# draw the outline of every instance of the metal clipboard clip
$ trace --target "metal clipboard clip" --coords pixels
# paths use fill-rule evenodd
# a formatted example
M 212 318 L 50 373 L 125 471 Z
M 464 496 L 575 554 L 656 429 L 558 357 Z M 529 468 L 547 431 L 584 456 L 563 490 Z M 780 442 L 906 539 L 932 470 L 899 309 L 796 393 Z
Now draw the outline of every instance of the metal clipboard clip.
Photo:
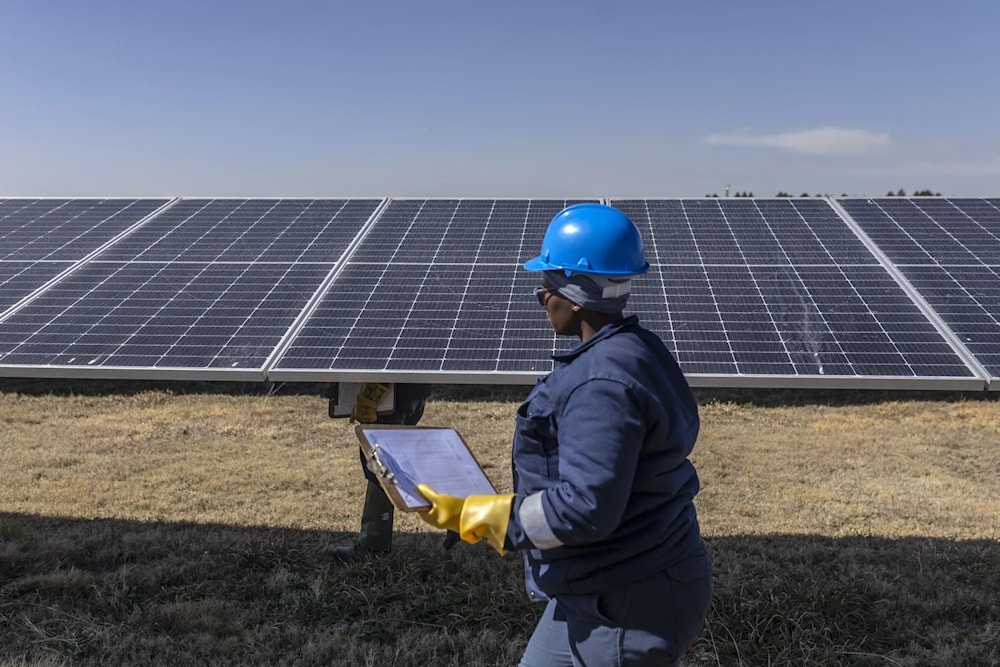
M 367 460 L 367 467 L 371 472 L 388 483 L 395 483 L 395 474 L 386 464 L 381 455 L 381 451 L 378 442 L 372 445 L 371 455 Z

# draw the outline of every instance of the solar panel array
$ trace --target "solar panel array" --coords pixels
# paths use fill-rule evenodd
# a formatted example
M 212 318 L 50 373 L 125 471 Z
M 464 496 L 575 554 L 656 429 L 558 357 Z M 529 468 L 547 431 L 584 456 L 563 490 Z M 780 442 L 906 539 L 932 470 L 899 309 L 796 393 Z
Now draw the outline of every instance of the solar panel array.
M 0 364 L 27 374 L 193 378 L 220 379 L 242 375 L 262 380 L 265 362 L 379 204 L 381 200 L 225 200 L 195 199 L 179 201 L 0 321 Z
M 959 199 L 937 198 L 882 198 L 878 199 L 841 199 L 839 203 L 933 309 L 995 380 L 1000 376 L 1000 199 L 968 198 Z
M 529 384 L 552 368 L 551 356 L 574 342 L 554 335 L 532 294 L 540 276 L 521 270 L 521 263 L 535 256 L 549 220 L 573 200 L 555 199 L 112 199 L 108 200 L 0 199 L 0 375 L 35 376 L 333 381 L 365 379 Z M 705 386 L 981 388 L 1000 373 L 998 200 L 889 199 L 709 199 L 610 199 L 641 228 L 651 271 L 635 281 L 628 307 L 672 349 L 693 384 Z

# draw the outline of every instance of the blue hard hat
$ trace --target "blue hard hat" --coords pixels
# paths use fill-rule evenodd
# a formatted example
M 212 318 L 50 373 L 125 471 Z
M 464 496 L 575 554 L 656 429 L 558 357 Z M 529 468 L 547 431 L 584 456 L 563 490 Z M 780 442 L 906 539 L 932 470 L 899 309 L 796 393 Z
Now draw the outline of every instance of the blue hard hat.
M 580 203 L 568 207 L 559 212 L 550 222 L 543 240 L 540 255 L 524 264 L 523 268 L 530 271 L 563 270 L 568 274 L 579 273 L 603 276 L 629 276 L 643 274 L 650 268 L 644 257 L 642 238 L 637 228 L 625 214 L 613 207 L 594 203 Z

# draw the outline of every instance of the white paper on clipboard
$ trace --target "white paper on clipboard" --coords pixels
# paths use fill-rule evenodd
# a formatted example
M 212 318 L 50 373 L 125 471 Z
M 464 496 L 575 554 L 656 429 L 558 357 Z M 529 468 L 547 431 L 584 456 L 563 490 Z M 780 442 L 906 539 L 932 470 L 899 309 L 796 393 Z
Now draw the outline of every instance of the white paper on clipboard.
M 357 395 L 365 383 L 358 383 L 344 382 L 337 385 L 335 403 L 331 406 L 330 417 L 349 417 L 352 413 L 356 404 Z M 395 392 L 392 383 L 383 383 L 389 390 L 386 395 L 380 402 L 376 409 L 377 415 L 390 414 L 394 411 Z
M 457 431 L 450 428 L 410 427 L 380 427 L 376 425 L 359 425 L 356 429 L 362 442 L 368 444 L 369 465 L 380 479 L 390 498 L 403 504 L 398 508 L 411 510 L 427 508 L 431 504 L 417 491 L 417 484 L 426 483 L 437 492 L 460 497 L 495 494 L 496 490 Z

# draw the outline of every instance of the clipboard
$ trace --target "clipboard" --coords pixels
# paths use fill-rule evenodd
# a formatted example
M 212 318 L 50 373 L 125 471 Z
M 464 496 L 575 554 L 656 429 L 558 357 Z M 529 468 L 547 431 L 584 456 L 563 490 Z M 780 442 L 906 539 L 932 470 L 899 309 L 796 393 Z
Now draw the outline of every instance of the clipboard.
M 492 495 L 498 493 L 459 433 L 451 428 L 394 425 L 360 424 L 354 428 L 368 465 L 395 508 L 404 511 L 428 510 L 432 505 L 417 491 L 417 483 L 428 483 L 436 492 L 463 497 L 474 495 Z

